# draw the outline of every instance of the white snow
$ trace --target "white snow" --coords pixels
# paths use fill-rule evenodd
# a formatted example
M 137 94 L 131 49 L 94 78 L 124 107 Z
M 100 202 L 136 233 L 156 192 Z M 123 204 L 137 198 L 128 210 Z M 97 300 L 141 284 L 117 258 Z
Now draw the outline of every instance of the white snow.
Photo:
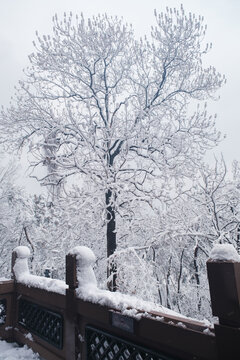
M 146 313 L 157 312 L 163 314 L 176 316 L 186 321 L 187 317 L 186 317 L 178 313 L 156 304 L 152 302 L 142 300 L 136 297 L 124 294 L 117 292 L 111 292 L 106 290 L 98 289 L 97 286 L 90 286 L 86 287 L 81 287 L 76 290 L 77 297 L 83 300 L 87 301 L 104 306 L 107 306 L 113 309 L 119 310 L 123 314 L 140 320 L 143 316 L 146 317 Z
M 38 354 L 35 353 L 30 349 L 26 346 L 20 347 L 15 343 L 8 343 L 5 341 L 0 340 L 0 360 L 39 360 L 41 359 Z
M 145 316 L 149 316 L 149 312 L 155 311 L 163 313 L 167 315 L 172 315 L 177 316 L 183 319 L 186 319 L 186 317 L 164 307 L 151 302 L 144 301 L 136 297 L 120 293 L 121 292 L 112 292 L 98 288 L 96 278 L 92 267 L 95 261 L 95 256 L 91 249 L 84 246 L 78 246 L 70 251 L 70 254 L 75 254 L 77 258 L 77 271 L 78 287 L 76 290 L 77 297 L 83 300 L 104 306 L 107 306 L 113 309 L 121 311 L 122 314 L 139 319 Z
M 15 250 L 13 250 L 16 254 L 18 258 L 26 258 L 30 257 L 31 253 L 29 248 L 26 246 L 19 246 L 15 248 L 13 249 Z
M 97 281 L 92 267 L 94 264 L 96 260 L 96 258 L 92 250 L 87 247 L 83 246 L 77 246 L 72 249 L 69 253 L 69 254 L 74 255 L 76 255 L 77 263 L 77 272 L 78 288 L 81 289 L 89 289 L 90 293 L 92 288 L 93 292 L 97 289 Z
M 142 300 L 134 296 L 123 294 L 119 292 L 112 292 L 98 288 L 96 278 L 93 270 L 93 266 L 96 260 L 94 253 L 88 248 L 84 246 L 78 246 L 70 250 L 69 254 L 76 255 L 77 263 L 77 271 L 78 287 L 76 290 L 77 297 L 83 300 L 104 306 L 120 311 L 123 315 L 127 315 L 134 318 L 139 319 L 143 317 L 152 317 L 151 312 L 158 312 L 161 320 L 163 314 L 167 316 L 170 315 L 178 317 L 179 321 L 188 319 L 188 318 L 178 313 L 156 304 L 152 302 Z M 67 287 L 66 283 L 64 281 L 47 278 L 30 274 L 27 261 L 30 254 L 28 247 L 21 246 L 14 250 L 18 256 L 15 263 L 14 270 L 15 276 L 17 281 L 30 287 L 31 286 L 59 293 L 64 294 Z M 154 316 L 155 320 L 159 316 Z
M 207 328 L 202 332 L 207 335 L 214 336 L 214 333 L 208 328 Z
M 64 281 L 56 279 L 45 278 L 45 277 L 28 274 L 24 273 L 26 274 L 21 274 L 17 277 L 16 275 L 17 282 L 27 285 L 29 287 L 33 287 L 56 293 L 62 294 L 64 295 L 66 290 L 68 287 Z
M 94 253 L 88 248 L 84 246 L 78 246 L 70 250 L 69 254 L 76 255 L 77 261 L 77 271 L 78 287 L 76 290 L 76 296 L 80 299 L 111 308 L 112 309 L 120 311 L 124 315 L 132 317 L 139 320 L 143 317 L 154 317 L 155 320 L 163 321 L 163 314 L 167 316 L 170 315 L 178 317 L 179 321 L 189 319 L 183 315 L 151 302 L 142 300 L 134 296 L 128 295 L 118 292 L 112 292 L 98 288 L 96 278 L 92 267 L 94 264 L 96 259 Z M 150 314 L 153 312 L 160 313 L 159 316 Z M 205 321 L 201 323 L 205 326 Z
M 225 261 L 231 261 L 240 262 L 240 257 L 236 250 L 232 244 L 215 244 L 213 248 L 210 253 L 209 259 L 216 261 L 220 261 L 218 260 Z
M 186 325 L 184 323 L 180 322 L 179 323 L 178 321 L 177 326 L 182 328 L 186 328 Z
M 93 264 L 96 260 L 96 259 L 95 255 L 91 249 L 85 246 L 77 246 L 73 248 L 69 251 L 70 256 L 71 255 L 76 255 L 77 260 L 81 261 L 81 264 L 84 265 L 89 265 Z
M 66 287 L 68 287 L 65 282 L 61 280 L 48 278 L 34 275 L 30 274 L 28 266 L 28 258 L 30 255 L 30 251 L 28 247 L 24 246 L 19 246 L 14 249 L 17 255 L 16 261 L 13 269 L 17 282 L 24 284 L 30 287 L 30 286 L 61 294 L 65 294 Z
M 28 333 L 24 335 L 25 338 L 31 341 L 34 341 L 31 333 Z

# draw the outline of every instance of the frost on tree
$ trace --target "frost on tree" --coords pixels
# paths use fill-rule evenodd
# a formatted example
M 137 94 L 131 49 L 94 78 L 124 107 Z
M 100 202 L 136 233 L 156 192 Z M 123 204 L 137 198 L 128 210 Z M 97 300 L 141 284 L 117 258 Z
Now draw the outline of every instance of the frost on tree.
M 4 167 L 0 166 L 0 251 L 1 255 L 0 260 L 0 277 L 5 276 L 10 277 L 11 259 L 11 253 L 13 248 L 17 245 L 27 241 L 31 247 L 31 243 L 27 237 L 28 233 L 28 227 L 31 221 L 31 207 L 29 199 L 19 186 L 14 183 L 17 177 L 17 168 L 13 161 Z M 0 152 L 0 159 L 3 164 L 6 158 L 6 154 Z
M 2 111 L 1 120 L 2 131 L 7 131 L 8 140 L 18 146 L 28 145 L 33 156 L 32 164 L 35 175 L 42 184 L 52 187 L 77 182 L 83 192 L 97 200 L 92 201 L 90 207 L 100 206 L 107 237 L 107 256 L 113 254 L 116 248 L 117 236 L 116 218 L 127 219 L 134 217 L 139 207 L 144 203 L 152 206 L 153 199 L 163 196 L 163 187 L 173 179 L 182 178 L 190 174 L 195 165 L 207 149 L 215 145 L 220 137 L 214 126 L 214 120 L 206 114 L 206 104 L 198 105 L 198 101 L 211 98 L 226 80 L 212 67 L 204 68 L 202 60 L 210 47 L 203 43 L 206 28 L 201 17 L 197 18 L 191 14 L 186 15 L 182 7 L 180 10 L 167 9 L 166 13 L 155 14 L 155 23 L 150 35 L 139 40 L 135 38 L 132 27 L 116 17 L 101 15 L 85 20 L 83 15 L 74 17 L 72 13 L 61 20 L 55 15 L 53 19 L 53 33 L 49 36 L 36 34 L 35 51 L 29 56 L 30 66 L 25 71 L 24 80 L 20 81 L 14 102 L 8 109 Z M 195 111 L 190 112 L 188 106 L 192 99 Z M 80 200 L 79 206 L 85 206 Z M 43 176 L 42 168 L 46 169 Z

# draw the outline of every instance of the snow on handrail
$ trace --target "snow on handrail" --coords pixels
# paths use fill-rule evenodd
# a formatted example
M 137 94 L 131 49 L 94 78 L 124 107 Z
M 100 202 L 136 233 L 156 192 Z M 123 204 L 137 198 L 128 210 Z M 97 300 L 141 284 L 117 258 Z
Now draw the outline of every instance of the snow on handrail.
M 177 326 L 197 328 L 201 331 L 212 328 L 212 324 L 208 320 L 201 321 L 187 317 L 153 302 L 145 301 L 134 296 L 121 293 L 117 291 L 113 292 L 103 289 L 98 288 L 96 279 L 93 268 L 96 258 L 92 250 L 84 246 L 78 246 L 69 251 L 68 255 L 72 257 L 76 256 L 76 268 L 71 270 L 76 272 L 76 274 L 72 274 L 72 278 L 76 275 L 77 281 L 75 290 L 77 298 L 81 299 L 81 300 L 104 306 L 119 312 L 123 315 L 129 316 L 138 320 L 139 320 L 143 317 L 151 318 L 160 321 L 170 323 Z M 212 331 L 208 331 L 213 335 Z
M 61 294 L 65 294 L 65 292 L 68 287 L 64 281 L 56 279 L 52 279 L 41 276 L 34 275 L 30 274 L 28 263 L 28 259 L 30 256 L 30 249 L 26 246 L 17 246 L 13 251 L 13 274 L 16 282 L 23 284 L 29 287 L 33 287 Z

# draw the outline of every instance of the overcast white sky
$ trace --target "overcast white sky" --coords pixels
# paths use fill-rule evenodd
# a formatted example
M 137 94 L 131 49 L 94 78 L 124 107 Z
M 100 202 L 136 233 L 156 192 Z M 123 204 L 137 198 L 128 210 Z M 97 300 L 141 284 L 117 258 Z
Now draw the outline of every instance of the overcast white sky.
M 0 57 L 1 61 L 0 72 L 0 105 L 7 105 L 14 92 L 14 86 L 22 76 L 22 69 L 28 65 L 28 56 L 33 50 L 32 42 L 35 38 L 35 31 L 38 30 L 40 34 L 50 34 L 52 26 L 52 16 L 57 12 L 59 17 L 70 10 L 74 13 L 82 12 L 88 17 L 95 14 L 106 12 L 114 15 L 123 16 L 126 21 L 132 23 L 137 34 L 145 34 L 154 22 L 153 10 L 156 9 L 159 13 L 167 7 L 179 7 L 182 2 L 186 12 L 192 12 L 198 15 L 203 15 L 208 28 L 206 40 L 213 43 L 213 48 L 208 57 L 210 64 L 216 67 L 218 71 L 226 75 L 227 83 L 220 91 L 220 100 L 210 105 L 209 110 L 218 114 L 217 128 L 228 136 L 214 153 L 222 152 L 229 165 L 233 159 L 240 160 L 240 149 L 239 142 L 240 134 L 239 113 L 240 61 L 240 0 L 139 0 L 46 0 L 0 0 Z

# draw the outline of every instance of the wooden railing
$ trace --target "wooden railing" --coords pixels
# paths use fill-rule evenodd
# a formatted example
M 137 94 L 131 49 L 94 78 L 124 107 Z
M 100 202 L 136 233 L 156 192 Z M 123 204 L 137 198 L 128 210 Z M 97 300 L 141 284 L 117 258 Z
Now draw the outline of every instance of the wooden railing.
M 86 263 L 80 246 L 66 256 L 66 291 L 59 290 L 53 279 L 48 279 L 45 285 L 45 278 L 31 277 L 27 271 L 20 274 L 23 268 L 21 262 L 26 261 L 27 255 L 20 254 L 16 249 L 13 254 L 13 280 L 0 282 L 0 337 L 9 341 L 16 341 L 21 344 L 26 344 L 47 360 L 73 359 L 120 360 L 130 359 L 139 360 L 149 359 L 156 360 L 186 360 L 194 359 L 210 360 L 225 359 L 234 360 L 240 359 L 240 263 L 229 261 L 208 261 L 207 265 L 213 314 L 219 318 L 219 323 L 215 324 L 213 328 L 208 326 L 203 322 L 190 319 L 177 314 L 168 314 L 163 308 L 158 311 L 152 311 L 147 308 L 136 307 L 136 298 L 134 302 L 135 306 L 131 309 L 131 298 L 127 298 L 130 304 L 118 306 L 117 300 L 120 295 L 97 290 L 93 280 L 92 286 L 88 287 L 86 271 L 90 272 L 90 276 L 94 277 L 90 263 Z M 103 301 L 99 298 L 103 294 Z

